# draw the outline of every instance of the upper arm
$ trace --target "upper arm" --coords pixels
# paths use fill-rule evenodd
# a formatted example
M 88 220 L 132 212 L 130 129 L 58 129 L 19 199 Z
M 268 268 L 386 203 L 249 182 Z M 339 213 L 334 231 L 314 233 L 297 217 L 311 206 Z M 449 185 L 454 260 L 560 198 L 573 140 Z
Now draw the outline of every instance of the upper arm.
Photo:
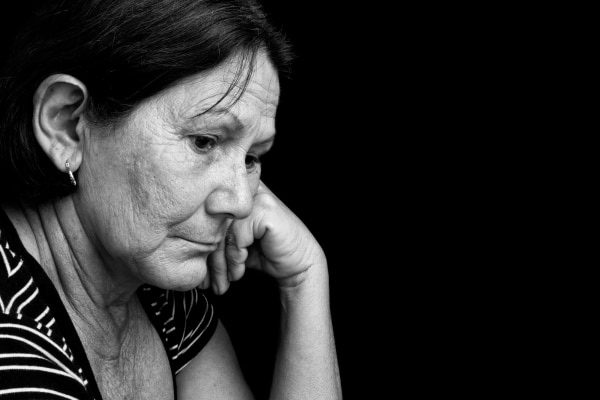
M 204 347 L 190 362 L 186 367 L 177 374 L 176 379 L 178 398 L 182 400 L 199 400 L 203 399 L 220 400 L 252 400 L 253 396 L 244 378 L 228 334 L 220 320 L 214 334 Z

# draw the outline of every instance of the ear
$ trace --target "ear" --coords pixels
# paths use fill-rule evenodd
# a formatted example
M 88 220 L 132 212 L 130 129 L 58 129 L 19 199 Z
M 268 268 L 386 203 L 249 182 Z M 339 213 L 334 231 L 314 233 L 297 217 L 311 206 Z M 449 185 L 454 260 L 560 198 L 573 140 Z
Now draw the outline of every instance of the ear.
M 81 118 L 87 102 L 88 96 L 87 88 L 81 81 L 69 75 L 59 74 L 49 76 L 38 86 L 33 99 L 33 130 L 36 138 L 41 147 L 56 167 L 61 171 L 66 172 L 65 163 L 68 159 L 72 171 L 77 170 L 81 163 L 82 157 L 83 119 Z

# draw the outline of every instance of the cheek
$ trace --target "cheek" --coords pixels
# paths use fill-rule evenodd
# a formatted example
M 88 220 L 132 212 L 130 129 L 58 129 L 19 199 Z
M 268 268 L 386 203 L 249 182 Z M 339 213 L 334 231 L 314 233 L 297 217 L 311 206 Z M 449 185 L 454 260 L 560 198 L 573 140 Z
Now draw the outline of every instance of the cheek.
M 131 191 L 131 200 L 133 208 L 139 214 L 144 215 L 152 209 L 155 204 L 168 204 L 168 190 L 163 181 L 169 180 L 162 178 L 161 174 L 150 161 L 143 157 L 134 157 L 130 167 L 127 172 L 127 183 Z
M 176 159 L 165 155 L 154 159 L 145 157 L 139 157 L 128 172 L 128 183 L 132 191 L 132 205 L 139 218 L 160 226 L 171 225 L 187 218 L 194 210 L 200 200 L 197 191 L 197 187 L 184 172 L 184 168 Z

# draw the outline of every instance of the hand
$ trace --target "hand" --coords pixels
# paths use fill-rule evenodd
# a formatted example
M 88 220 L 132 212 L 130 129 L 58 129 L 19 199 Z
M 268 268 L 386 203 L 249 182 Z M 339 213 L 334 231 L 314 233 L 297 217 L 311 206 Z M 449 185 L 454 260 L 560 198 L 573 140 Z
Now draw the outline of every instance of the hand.
M 229 282 L 240 279 L 244 275 L 246 267 L 260 270 L 276 279 L 280 287 L 293 287 L 301 284 L 309 270 L 315 266 L 326 267 L 326 258 L 319 244 L 300 219 L 283 204 L 261 181 L 254 197 L 253 211 L 246 219 L 233 221 L 226 238 L 218 249 L 209 258 L 210 283 L 216 294 L 223 294 L 229 287 Z M 202 287 L 209 287 L 208 278 Z

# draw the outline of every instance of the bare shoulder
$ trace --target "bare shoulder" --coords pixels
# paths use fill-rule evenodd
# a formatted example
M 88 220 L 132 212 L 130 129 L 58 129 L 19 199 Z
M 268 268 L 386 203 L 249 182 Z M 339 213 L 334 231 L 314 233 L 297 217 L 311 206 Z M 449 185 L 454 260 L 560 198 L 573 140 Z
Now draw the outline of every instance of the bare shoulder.
M 214 335 L 202 350 L 177 376 L 176 382 L 177 384 L 178 398 L 182 400 L 200 400 L 204 399 L 219 400 L 231 399 L 242 400 L 252 400 L 253 396 L 244 378 L 228 334 L 224 326 L 219 322 Z

